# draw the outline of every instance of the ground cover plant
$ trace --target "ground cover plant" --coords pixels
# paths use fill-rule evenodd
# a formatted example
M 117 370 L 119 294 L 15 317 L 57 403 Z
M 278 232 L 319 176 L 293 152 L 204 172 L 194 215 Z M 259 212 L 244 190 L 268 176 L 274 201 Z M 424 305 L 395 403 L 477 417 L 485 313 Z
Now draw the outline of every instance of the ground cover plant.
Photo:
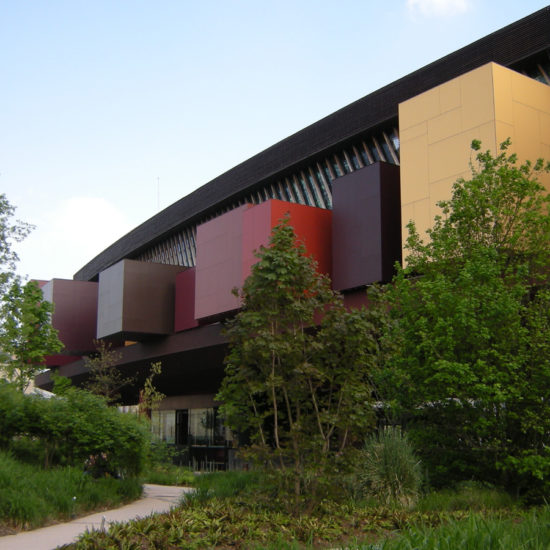
M 436 546 L 433 541 L 467 541 L 470 549 L 482 548 L 491 535 L 493 543 L 485 548 L 537 549 L 550 542 L 550 512 L 545 508 L 528 512 L 511 505 L 507 496 L 491 488 L 465 486 L 445 493 L 438 499 L 443 509 L 435 510 L 428 504 L 423 507 L 423 497 L 416 506 L 386 505 L 377 501 L 324 502 L 311 513 L 288 513 L 283 494 L 277 497 L 269 483 L 256 473 L 241 472 L 199 475 L 197 495 L 187 497 L 181 506 L 169 513 L 142 519 L 122 525 L 114 525 L 106 532 L 89 533 L 82 535 L 77 543 L 67 546 L 66 550 L 106 550 L 123 548 L 171 550 L 180 549 L 268 549 L 359 548 L 363 549 L 456 548 L 461 546 Z M 408 541 L 422 541 L 422 536 L 430 546 L 407 546 Z M 476 512 L 469 509 L 473 498 L 478 498 L 480 503 Z M 498 541 L 513 542 L 514 546 L 498 546 Z M 402 546 L 387 546 L 399 541 Z
M 12 454 L 6 451 L 0 451 L 0 535 L 11 533 L 21 529 L 35 528 L 54 521 L 66 521 L 92 510 L 113 508 L 129 501 L 137 499 L 141 494 L 141 483 L 135 478 L 120 480 L 106 477 L 95 479 L 79 468 L 69 466 L 45 470 L 39 466 L 25 463 L 15 459 Z

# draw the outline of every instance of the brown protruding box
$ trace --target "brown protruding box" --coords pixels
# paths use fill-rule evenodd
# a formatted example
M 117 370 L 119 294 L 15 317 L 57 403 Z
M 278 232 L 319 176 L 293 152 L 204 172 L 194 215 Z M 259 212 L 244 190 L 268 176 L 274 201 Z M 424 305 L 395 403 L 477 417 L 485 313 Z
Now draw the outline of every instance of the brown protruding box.
M 165 335 L 174 332 L 174 315 L 175 283 L 177 274 L 185 270 L 185 267 L 130 260 L 126 259 L 101 272 L 99 276 L 99 285 L 97 331 L 97 338 L 114 337 L 137 341 L 149 335 Z
M 401 260 L 401 238 L 399 166 L 379 162 L 341 177 L 333 182 L 332 265 L 333 289 L 342 291 L 379 282 L 391 281 L 395 262 Z

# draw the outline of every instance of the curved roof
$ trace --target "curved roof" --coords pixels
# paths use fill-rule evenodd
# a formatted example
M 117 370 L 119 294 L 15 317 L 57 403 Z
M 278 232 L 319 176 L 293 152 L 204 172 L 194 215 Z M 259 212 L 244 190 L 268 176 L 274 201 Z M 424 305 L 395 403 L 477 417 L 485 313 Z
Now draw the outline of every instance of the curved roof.
M 356 101 L 277 143 L 224 173 L 168 207 L 138 226 L 106 249 L 79 270 L 73 277 L 78 280 L 93 280 L 103 270 L 124 258 L 130 257 L 181 227 L 195 222 L 269 179 L 345 142 L 360 134 L 397 118 L 398 104 L 403 101 L 491 61 L 507 66 L 512 66 L 550 47 L 550 10 L 549 6 L 432 63 Z

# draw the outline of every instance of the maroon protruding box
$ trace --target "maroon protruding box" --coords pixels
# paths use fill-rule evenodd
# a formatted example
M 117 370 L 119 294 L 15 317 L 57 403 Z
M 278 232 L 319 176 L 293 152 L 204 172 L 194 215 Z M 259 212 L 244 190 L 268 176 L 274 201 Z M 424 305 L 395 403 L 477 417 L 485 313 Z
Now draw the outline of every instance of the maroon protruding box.
M 198 323 L 195 317 L 195 292 L 196 268 L 194 267 L 181 272 L 176 275 L 175 290 L 175 307 L 174 330 L 177 332 L 197 327 Z
M 75 360 L 81 356 L 94 350 L 94 340 L 96 336 L 98 293 L 98 283 L 60 279 L 53 279 L 40 286 L 45 300 L 53 303 L 54 309 L 52 316 L 52 325 L 58 332 L 58 336 L 64 347 L 63 353 L 46 357 L 47 366 L 59 366 Z
M 389 282 L 393 275 L 395 261 L 401 261 L 401 218 L 399 166 L 379 162 L 346 175 L 333 181 L 332 268 L 333 289 L 341 291 L 356 288 L 378 282 Z
M 197 320 L 208 319 L 213 316 L 238 309 L 240 300 L 232 294 L 232 289 L 241 286 L 242 276 L 242 264 L 243 213 L 250 206 L 242 206 L 197 227 L 196 248 L 195 316 Z

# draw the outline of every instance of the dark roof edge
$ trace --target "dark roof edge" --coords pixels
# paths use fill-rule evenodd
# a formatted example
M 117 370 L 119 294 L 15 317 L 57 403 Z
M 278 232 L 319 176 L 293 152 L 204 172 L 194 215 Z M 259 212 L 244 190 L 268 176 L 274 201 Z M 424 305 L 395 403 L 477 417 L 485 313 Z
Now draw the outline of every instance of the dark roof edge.
M 550 47 L 550 5 L 532 14 L 423 67 L 344 107 L 297 132 L 232 168 L 166 208 L 141 224 L 111 245 L 79 270 L 73 277 L 78 280 L 92 280 L 103 270 L 124 258 L 135 254 L 177 228 L 199 219 L 218 205 L 232 200 L 261 182 L 351 139 L 355 136 L 388 122 L 397 117 L 398 104 L 403 101 L 491 61 L 509 66 Z

